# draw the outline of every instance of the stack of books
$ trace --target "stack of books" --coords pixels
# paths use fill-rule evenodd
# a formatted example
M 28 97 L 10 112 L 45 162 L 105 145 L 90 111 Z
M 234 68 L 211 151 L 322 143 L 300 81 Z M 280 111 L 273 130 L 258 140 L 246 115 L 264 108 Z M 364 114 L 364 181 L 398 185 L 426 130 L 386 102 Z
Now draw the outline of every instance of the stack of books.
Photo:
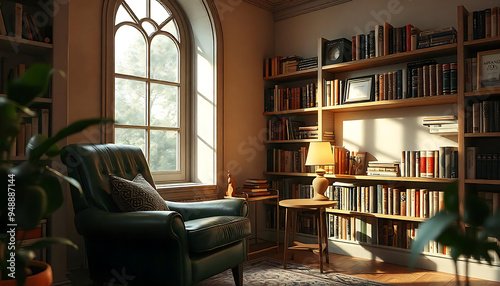
M 285 74 L 297 71 L 298 62 L 303 59 L 300 57 L 295 55 L 293 56 L 289 56 L 281 59 L 280 63 L 281 65 L 281 73 L 284 74 Z
M 466 28 L 464 32 L 465 39 L 470 41 L 473 40 L 485 38 L 494 37 L 499 35 L 500 27 L 500 7 L 493 7 L 483 10 L 469 12 L 467 19 L 467 23 Z
M 419 36 L 418 49 L 426 48 L 436 46 L 448 44 L 455 43 L 457 39 L 457 32 L 454 27 L 448 27 L 448 28 L 429 30 L 421 32 Z
M 316 68 L 318 67 L 318 57 L 311 57 L 313 58 L 302 59 L 298 61 L 297 70 L 298 71 Z
M 268 188 L 269 188 L 269 184 L 266 179 L 247 179 L 244 184 L 242 189 L 243 193 L 247 195 L 249 197 L 259 196 L 270 195 L 271 193 Z
M 425 117 L 423 119 L 423 125 L 429 127 L 429 133 L 433 134 L 454 133 L 458 133 L 458 119 L 456 115 L 445 115 L 447 116 Z
M 368 164 L 367 171 L 367 175 L 370 176 L 378 176 L 395 177 L 399 177 L 400 175 L 400 170 L 399 165 L 400 163 L 396 161 L 369 161 Z
M 299 138 L 302 139 L 315 139 L 319 138 L 319 135 L 318 126 L 300 126 L 299 128 L 298 126 Z

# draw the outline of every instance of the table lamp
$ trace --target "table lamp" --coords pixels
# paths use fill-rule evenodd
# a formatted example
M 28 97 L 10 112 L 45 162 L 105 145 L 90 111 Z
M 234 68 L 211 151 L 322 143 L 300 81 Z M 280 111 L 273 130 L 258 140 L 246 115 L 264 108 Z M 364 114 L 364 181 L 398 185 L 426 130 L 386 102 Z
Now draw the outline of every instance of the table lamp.
M 331 148 L 331 144 L 328 142 L 311 142 L 309 146 L 307 157 L 305 165 L 307 166 L 318 165 L 333 165 L 334 163 L 333 154 Z M 311 200 L 330 200 L 324 194 L 329 184 L 328 179 L 324 177 L 325 170 L 321 168 L 317 168 L 316 171 L 317 176 L 312 182 L 315 195 Z

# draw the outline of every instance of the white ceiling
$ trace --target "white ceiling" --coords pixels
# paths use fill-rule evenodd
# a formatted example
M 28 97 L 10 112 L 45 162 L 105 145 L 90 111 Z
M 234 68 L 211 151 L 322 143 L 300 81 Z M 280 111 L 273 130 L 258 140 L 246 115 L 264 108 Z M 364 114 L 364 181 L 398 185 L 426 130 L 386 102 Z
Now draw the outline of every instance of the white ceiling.
M 244 1 L 255 5 L 264 9 L 272 12 L 274 16 L 274 20 L 277 21 L 307 13 L 326 8 L 332 6 L 341 4 L 353 0 L 244 0 Z

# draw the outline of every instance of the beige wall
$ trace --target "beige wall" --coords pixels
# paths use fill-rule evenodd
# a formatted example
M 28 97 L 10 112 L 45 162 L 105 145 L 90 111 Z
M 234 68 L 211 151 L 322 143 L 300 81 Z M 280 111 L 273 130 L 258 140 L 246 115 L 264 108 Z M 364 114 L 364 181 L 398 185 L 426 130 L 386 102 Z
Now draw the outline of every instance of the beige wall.
M 264 58 L 273 56 L 274 50 L 274 25 L 271 13 L 242 1 L 220 1 L 218 7 L 222 22 L 224 42 L 224 136 L 224 150 L 225 170 L 230 170 L 236 181 L 237 187 L 241 187 L 244 180 L 249 178 L 262 177 L 266 166 L 265 147 L 262 142 L 265 137 L 265 131 L 266 121 L 263 115 L 263 100 L 264 83 L 262 79 L 262 63 Z

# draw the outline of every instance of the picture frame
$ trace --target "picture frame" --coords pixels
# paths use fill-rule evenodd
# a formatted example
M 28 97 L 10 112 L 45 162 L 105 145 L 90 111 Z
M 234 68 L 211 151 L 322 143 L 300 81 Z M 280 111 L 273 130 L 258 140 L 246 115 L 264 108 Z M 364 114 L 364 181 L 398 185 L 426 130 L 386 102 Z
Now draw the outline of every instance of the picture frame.
M 477 53 L 477 88 L 480 89 L 496 87 L 500 86 L 500 48 L 495 50 L 485 51 Z
M 374 83 L 375 79 L 373 74 L 372 76 L 367 76 L 355 78 L 348 79 L 346 83 L 346 88 L 343 100 L 343 104 L 348 103 L 354 103 L 370 101 L 374 101 Z

